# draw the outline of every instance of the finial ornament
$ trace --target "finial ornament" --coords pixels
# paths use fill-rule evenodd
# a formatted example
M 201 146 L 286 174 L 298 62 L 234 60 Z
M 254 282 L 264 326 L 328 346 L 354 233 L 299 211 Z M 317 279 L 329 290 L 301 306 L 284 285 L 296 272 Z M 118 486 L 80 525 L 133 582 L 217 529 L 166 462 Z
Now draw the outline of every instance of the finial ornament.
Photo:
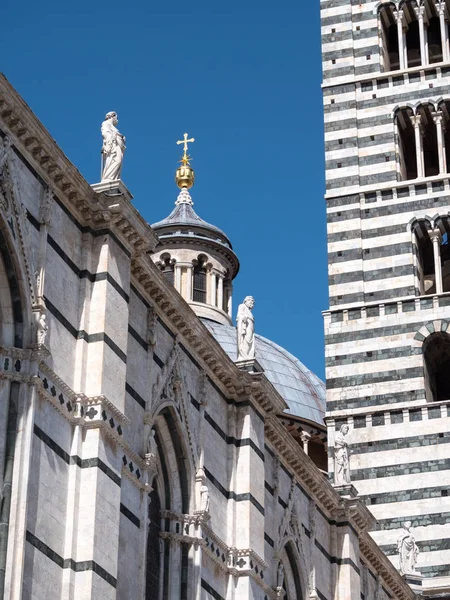
M 182 140 L 176 141 L 177 145 L 183 144 L 184 146 L 184 153 L 182 158 L 180 162 L 184 165 L 190 165 L 190 163 L 191 157 L 187 154 L 188 148 L 188 143 L 192 143 L 195 142 L 195 138 L 188 139 L 188 134 L 184 132 L 184 139 Z
M 195 140 L 195 138 L 188 139 L 188 135 L 186 132 L 184 135 L 184 139 L 177 141 L 177 145 L 183 144 L 184 149 L 184 153 L 181 159 L 181 164 L 178 168 L 176 172 L 175 179 L 178 187 L 182 190 L 187 190 L 191 188 L 194 184 L 195 179 L 195 175 L 194 171 L 190 165 L 191 158 L 187 152 L 189 143 L 193 143 Z

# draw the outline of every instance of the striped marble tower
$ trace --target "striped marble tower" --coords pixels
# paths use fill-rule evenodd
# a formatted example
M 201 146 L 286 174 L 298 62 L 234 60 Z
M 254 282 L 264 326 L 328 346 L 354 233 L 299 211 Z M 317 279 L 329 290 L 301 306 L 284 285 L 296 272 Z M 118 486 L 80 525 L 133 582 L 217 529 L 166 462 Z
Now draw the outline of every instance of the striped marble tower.
M 367 0 L 321 0 L 321 8 L 329 273 L 329 310 L 325 312 L 327 401 L 327 421 L 330 447 L 343 422 L 349 425 L 351 480 L 379 522 L 372 536 L 398 567 L 397 542 L 403 523 L 409 520 L 420 551 L 417 567 L 424 577 L 424 587 L 431 594 L 450 588 L 450 401 L 450 332 L 450 184 L 450 75 L 448 17 L 446 2 L 374 2 Z M 330 450 L 329 469 L 333 478 L 333 454 Z

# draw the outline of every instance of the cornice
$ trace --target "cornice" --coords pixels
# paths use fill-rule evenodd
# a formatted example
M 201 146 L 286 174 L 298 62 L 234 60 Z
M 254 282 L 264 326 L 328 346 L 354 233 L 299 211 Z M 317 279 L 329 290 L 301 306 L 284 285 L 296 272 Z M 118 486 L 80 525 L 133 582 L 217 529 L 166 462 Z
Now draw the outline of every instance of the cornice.
M 112 230 L 131 253 L 146 250 L 154 250 L 159 238 L 138 212 L 124 197 L 109 197 L 103 194 L 96 194 L 89 184 L 61 150 L 42 124 L 4 76 L 0 73 L 0 117 L 7 134 L 18 151 L 27 159 L 38 174 L 55 193 L 59 199 L 83 226 L 89 225 L 94 228 L 106 227 Z
M 399 573 L 391 562 L 378 546 L 367 531 L 360 538 L 360 550 L 363 558 L 381 578 L 385 584 L 393 593 L 396 600 L 413 600 L 417 598 L 416 594 L 404 581 Z

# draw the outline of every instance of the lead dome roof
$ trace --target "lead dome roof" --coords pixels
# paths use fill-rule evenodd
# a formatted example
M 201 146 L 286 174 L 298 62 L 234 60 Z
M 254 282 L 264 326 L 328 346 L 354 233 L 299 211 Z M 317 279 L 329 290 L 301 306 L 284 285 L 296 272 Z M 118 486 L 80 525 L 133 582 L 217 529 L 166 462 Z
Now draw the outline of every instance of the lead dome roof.
M 170 214 L 164 219 L 152 225 L 152 227 L 158 234 L 159 238 L 164 238 L 179 232 L 186 235 L 200 235 L 200 237 L 206 237 L 224 245 L 232 249 L 231 242 L 223 231 L 219 228 L 205 221 L 197 215 L 191 203 L 183 202 L 175 206 Z
M 272 341 L 255 333 L 255 350 L 256 358 L 264 370 L 265 375 L 287 403 L 289 408 L 285 412 L 324 426 L 325 406 L 325 384 L 293 355 Z M 236 358 L 236 330 L 234 326 L 219 324 L 207 319 L 201 319 L 204 324 L 234 362 Z

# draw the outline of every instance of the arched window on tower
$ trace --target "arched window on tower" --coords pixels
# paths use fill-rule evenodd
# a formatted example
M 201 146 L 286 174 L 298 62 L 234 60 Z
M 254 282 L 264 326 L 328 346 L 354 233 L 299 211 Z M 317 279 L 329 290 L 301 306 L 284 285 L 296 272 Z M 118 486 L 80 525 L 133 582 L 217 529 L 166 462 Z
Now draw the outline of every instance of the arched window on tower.
M 169 253 L 163 253 L 160 258 L 160 260 L 157 264 L 166 280 L 174 286 L 174 267 L 176 260 L 172 258 Z
M 420 121 L 420 134 L 422 143 L 418 150 L 416 147 L 416 152 L 423 153 L 419 160 L 423 161 L 423 166 L 421 165 L 425 177 L 433 176 L 439 174 L 439 158 L 438 153 L 437 130 L 434 115 L 434 106 L 428 103 L 426 103 L 419 106 L 416 114 Z
M 416 4 L 412 0 L 408 0 L 402 4 L 404 36 L 404 46 L 406 50 L 405 55 L 405 69 L 422 65 L 420 46 L 419 22 L 416 13 Z
M 442 38 L 441 33 L 440 19 L 434 2 L 427 2 L 425 6 L 426 10 L 426 17 L 429 25 L 426 28 L 426 32 L 428 56 L 428 63 L 433 63 L 442 62 L 443 58 Z
M 441 135 L 438 131 L 438 138 L 441 138 L 442 150 L 443 153 L 442 158 L 443 163 L 442 168 L 443 173 L 448 171 L 447 165 L 450 165 L 450 100 L 444 100 L 438 105 L 438 109 L 436 115 L 440 117 L 437 127 L 441 127 Z
M 434 217 L 432 222 L 424 218 L 415 221 L 412 226 L 414 236 L 413 240 L 415 248 L 417 279 L 417 294 L 422 295 L 440 294 L 450 291 L 450 219 L 448 215 Z
M 195 302 L 206 303 L 207 285 L 207 277 L 205 264 L 206 264 L 207 257 L 204 255 L 199 255 L 197 260 L 194 261 L 193 278 L 193 299 Z
M 433 401 L 450 400 L 450 379 L 449 375 L 450 369 L 450 335 L 445 332 L 436 332 L 427 337 L 423 344 L 423 350 L 426 391 L 427 399 Z
M 396 18 L 397 13 L 394 4 L 389 3 L 381 5 L 379 12 L 379 23 L 381 42 L 381 47 L 380 51 L 381 55 L 381 63 L 384 71 L 398 70 L 400 68 L 399 55 L 398 32 Z
M 410 107 L 405 107 L 397 110 L 395 114 L 395 118 L 398 150 L 398 161 L 399 175 L 401 180 L 415 179 L 418 175 L 417 166 L 417 160 L 415 138 L 415 119 L 413 111 Z
M 429 221 L 425 219 L 417 220 L 413 225 L 414 241 L 415 247 L 418 290 L 418 295 L 426 295 L 436 293 L 435 276 L 435 265 L 433 245 L 430 235 L 431 225 Z

